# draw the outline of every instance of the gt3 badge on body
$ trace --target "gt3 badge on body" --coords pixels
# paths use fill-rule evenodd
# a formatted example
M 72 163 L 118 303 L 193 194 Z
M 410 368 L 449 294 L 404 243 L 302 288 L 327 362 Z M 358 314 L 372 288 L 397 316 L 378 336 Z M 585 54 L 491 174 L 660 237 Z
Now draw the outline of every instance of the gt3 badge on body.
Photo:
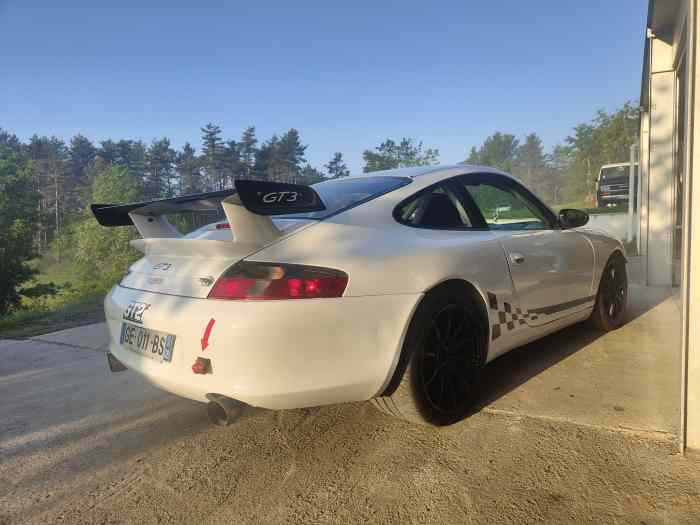
M 151 305 L 146 303 L 136 302 L 131 301 L 127 307 L 123 315 L 123 319 L 133 322 L 141 324 L 143 323 L 143 317 L 144 313 Z

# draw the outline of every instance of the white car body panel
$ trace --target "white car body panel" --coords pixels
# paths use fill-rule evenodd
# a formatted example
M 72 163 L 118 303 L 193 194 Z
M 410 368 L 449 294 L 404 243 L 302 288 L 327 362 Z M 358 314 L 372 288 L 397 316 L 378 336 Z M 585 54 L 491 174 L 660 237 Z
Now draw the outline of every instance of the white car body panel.
M 375 396 L 386 383 L 397 358 L 406 324 L 421 296 L 413 294 L 298 300 L 291 309 L 288 301 L 233 301 L 185 298 L 132 290 L 117 285 L 106 298 L 105 309 L 110 338 L 110 351 L 127 367 L 141 374 L 158 386 L 177 395 L 204 402 L 208 393 L 219 393 L 256 406 L 279 409 L 364 400 Z M 132 300 L 152 305 L 144 315 L 144 323 L 148 328 L 177 335 L 171 363 L 162 363 L 145 358 L 118 344 L 123 313 Z M 199 356 L 212 359 L 213 374 L 194 375 L 190 367 Z M 201 350 L 200 339 L 211 318 L 215 320 L 207 349 Z M 361 324 L 342 323 L 342 319 L 363 319 Z
M 382 393 L 394 373 L 413 312 L 426 292 L 448 280 L 466 281 L 480 293 L 489 322 L 488 362 L 511 349 L 589 317 L 602 270 L 613 250 L 624 252 L 622 245 L 614 239 L 586 229 L 521 231 L 449 230 L 411 227 L 397 222 L 391 213 L 399 203 L 425 188 L 455 176 L 472 173 L 490 173 L 500 177 L 511 177 L 489 168 L 460 165 L 447 167 L 426 167 L 369 174 L 413 177 L 412 183 L 320 221 L 297 220 L 266 222 L 247 218 L 244 209 L 237 205 L 238 224 L 252 224 L 244 237 L 236 241 L 236 233 L 207 226 L 184 237 L 148 238 L 133 242 L 145 255 L 107 296 L 105 306 L 111 342 L 110 350 L 122 363 L 164 389 L 190 399 L 206 401 L 207 394 L 220 394 L 266 408 L 291 408 L 370 399 Z M 240 260 L 316 266 L 341 270 L 350 276 L 343 297 L 331 299 L 278 300 L 207 300 L 214 282 L 227 268 Z M 145 327 L 177 336 L 171 363 L 162 363 L 146 358 L 118 344 L 123 314 L 131 301 L 150 304 L 142 320 Z M 211 359 L 212 373 L 200 376 L 190 369 L 197 356 Z M 200 339 L 211 320 L 215 319 L 208 346 L 203 351 Z M 263 232 L 258 243 L 253 232 L 256 228 Z M 514 262 L 514 254 L 525 257 L 521 263 Z

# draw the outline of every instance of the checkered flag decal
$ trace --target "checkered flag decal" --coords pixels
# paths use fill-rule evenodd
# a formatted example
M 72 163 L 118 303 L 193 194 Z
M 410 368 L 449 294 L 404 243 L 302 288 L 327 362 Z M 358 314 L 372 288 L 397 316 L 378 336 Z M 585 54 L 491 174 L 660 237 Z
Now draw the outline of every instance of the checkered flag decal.
M 498 323 L 492 325 L 492 340 L 496 340 L 499 337 L 506 331 L 510 331 L 522 325 L 526 325 L 528 320 L 536 320 L 538 316 L 524 311 L 519 308 L 513 308 L 511 304 L 507 302 L 503 302 L 500 308 L 496 295 L 488 291 L 487 293 L 489 304 L 489 308 L 497 312 L 498 319 Z

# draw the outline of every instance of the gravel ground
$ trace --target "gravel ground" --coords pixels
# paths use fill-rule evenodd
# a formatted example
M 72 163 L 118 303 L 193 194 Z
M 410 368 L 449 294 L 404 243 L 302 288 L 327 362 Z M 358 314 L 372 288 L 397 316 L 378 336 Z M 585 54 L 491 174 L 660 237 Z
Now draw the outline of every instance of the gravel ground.
M 667 437 L 606 430 L 594 427 L 485 409 L 461 424 L 439 430 L 420 428 L 386 417 L 366 403 L 278 412 L 250 408 L 230 427 L 209 426 L 203 405 L 169 396 L 145 384 L 130 372 L 108 375 L 101 352 L 36 342 L 0 343 L 0 523 L 409 523 L 697 523 L 700 512 L 700 472 L 698 461 L 677 455 L 675 443 Z

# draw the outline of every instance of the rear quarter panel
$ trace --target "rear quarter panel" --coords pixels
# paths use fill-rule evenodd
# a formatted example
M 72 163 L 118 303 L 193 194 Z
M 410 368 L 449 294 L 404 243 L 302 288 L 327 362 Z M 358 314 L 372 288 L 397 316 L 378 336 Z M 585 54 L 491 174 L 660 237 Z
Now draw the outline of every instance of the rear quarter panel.
M 596 294 L 598 289 L 602 273 L 611 255 L 617 250 L 627 259 L 624 245 L 618 240 L 602 232 L 592 229 L 583 228 L 578 230 L 586 236 L 593 245 L 595 257 L 595 264 L 593 282 L 593 289 L 592 293 Z
M 491 325 L 499 321 L 498 308 L 490 308 L 489 293 L 498 298 L 500 310 L 505 303 L 516 306 L 510 274 L 501 245 L 493 234 L 487 231 L 455 231 L 414 228 L 396 223 L 384 206 L 373 202 L 320 222 L 285 241 L 269 247 L 248 258 L 253 261 L 304 264 L 339 269 L 350 275 L 345 295 L 350 297 L 423 293 L 447 280 L 458 279 L 471 283 L 481 294 Z M 518 337 L 513 334 L 504 334 L 489 349 L 489 359 L 513 346 Z

